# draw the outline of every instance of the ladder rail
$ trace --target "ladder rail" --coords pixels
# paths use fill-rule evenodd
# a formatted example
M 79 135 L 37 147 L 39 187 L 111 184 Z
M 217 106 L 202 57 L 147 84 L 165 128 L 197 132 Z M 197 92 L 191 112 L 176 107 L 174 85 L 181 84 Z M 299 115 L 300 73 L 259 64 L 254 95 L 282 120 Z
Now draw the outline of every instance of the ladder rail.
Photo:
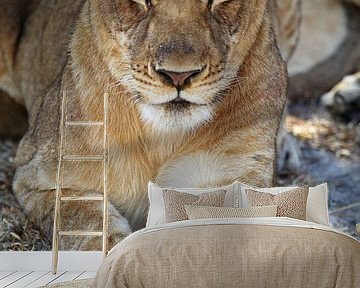
M 104 132 L 103 141 L 103 195 L 104 199 L 103 206 L 103 241 L 102 246 L 103 254 L 103 258 L 105 258 L 107 253 L 108 247 L 108 193 L 107 189 L 108 181 L 108 141 L 107 137 L 108 121 L 108 93 L 104 93 L 104 113 L 103 117 L 104 123 L 103 128 Z
M 62 97 L 61 112 L 60 129 L 59 154 L 58 167 L 56 179 L 56 197 L 55 201 L 54 220 L 52 248 L 52 271 L 55 275 L 57 271 L 58 261 L 58 250 L 59 236 L 58 232 L 59 228 L 60 209 L 61 179 L 62 156 L 63 152 L 64 130 L 63 132 L 64 126 L 65 110 L 66 102 L 65 104 L 66 93 L 64 89 Z

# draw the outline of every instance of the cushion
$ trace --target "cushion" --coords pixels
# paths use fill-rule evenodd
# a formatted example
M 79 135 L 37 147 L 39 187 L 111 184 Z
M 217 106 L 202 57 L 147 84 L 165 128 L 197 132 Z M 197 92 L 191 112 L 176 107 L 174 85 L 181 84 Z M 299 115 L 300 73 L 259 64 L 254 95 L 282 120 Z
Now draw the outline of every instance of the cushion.
M 248 208 L 242 208 L 220 207 L 199 206 L 189 205 L 185 205 L 185 209 L 188 217 L 190 219 L 218 218 L 239 218 L 262 217 L 276 217 L 277 211 L 277 206 L 252 207 Z
M 331 227 L 329 218 L 328 203 L 328 188 L 326 183 L 313 187 L 309 187 L 309 191 L 307 203 L 306 220 L 312 222 L 324 225 Z M 262 188 L 255 188 L 245 184 L 239 183 L 241 187 L 241 196 L 242 202 L 240 203 L 240 207 L 249 207 L 245 191 L 247 189 L 252 189 L 261 192 L 265 192 L 277 195 L 278 194 L 298 187 L 284 187 Z
M 248 189 L 246 191 L 247 196 L 250 206 L 261 206 L 278 205 L 277 214 L 278 217 L 287 217 L 302 220 L 306 220 L 306 212 L 307 200 L 309 191 L 309 187 L 301 187 L 275 195 L 270 193 L 260 192 L 254 190 Z
M 224 202 L 226 191 L 222 190 L 195 195 L 187 193 L 170 190 L 163 190 L 163 196 L 165 207 L 165 212 L 166 222 L 173 222 L 187 220 L 189 219 L 184 206 L 187 205 L 215 206 L 220 207 L 224 205 Z
M 235 182 L 229 185 L 220 187 L 204 188 L 181 188 L 165 187 L 161 187 L 149 181 L 148 185 L 149 209 L 146 227 L 151 227 L 155 225 L 161 224 L 166 222 L 165 215 L 165 209 L 163 197 L 163 190 L 172 190 L 182 192 L 184 192 L 195 195 L 199 195 L 204 193 L 216 191 L 221 190 L 225 190 L 226 192 L 224 204 L 223 206 L 230 207 L 240 207 L 241 201 L 241 192 L 240 187 L 238 182 Z
M 185 188 L 161 187 L 149 181 L 148 188 L 148 195 L 150 203 L 146 227 L 150 227 L 158 224 L 165 223 L 165 209 L 162 195 L 162 191 L 167 189 L 190 193 L 191 194 L 197 195 L 208 192 L 219 190 L 226 190 L 224 206 L 238 208 L 244 207 L 245 208 L 249 207 L 245 191 L 247 189 L 252 189 L 261 192 L 265 192 L 273 194 L 277 194 L 294 189 L 295 187 L 255 188 L 239 182 L 235 182 L 227 186 L 208 188 Z M 324 225 L 331 227 L 328 210 L 328 189 L 326 183 L 314 187 L 310 187 L 307 202 L 306 220 L 312 222 Z

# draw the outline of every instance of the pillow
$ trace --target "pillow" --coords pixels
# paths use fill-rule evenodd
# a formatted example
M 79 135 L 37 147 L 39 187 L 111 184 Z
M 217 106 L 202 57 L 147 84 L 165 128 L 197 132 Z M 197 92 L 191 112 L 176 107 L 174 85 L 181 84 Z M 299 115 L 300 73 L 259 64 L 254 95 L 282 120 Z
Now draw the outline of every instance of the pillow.
M 265 192 L 273 194 L 277 194 L 294 189 L 295 187 L 255 188 L 245 184 L 237 182 L 235 182 L 227 186 L 211 188 L 168 188 L 160 187 L 149 181 L 148 188 L 148 195 L 150 203 L 146 227 L 150 227 L 158 224 L 165 223 L 165 209 L 162 195 L 162 191 L 168 189 L 197 195 L 208 192 L 219 190 L 226 190 L 226 193 L 224 205 L 226 207 L 236 207 L 234 208 L 249 207 L 245 191 L 247 189 L 252 189 L 261 192 Z M 306 213 L 306 220 L 312 222 L 324 225 L 331 227 L 328 210 L 328 192 L 327 183 L 314 187 L 310 187 L 309 190 Z
M 224 202 L 226 191 L 222 190 L 195 195 L 183 192 L 179 192 L 170 190 L 163 190 L 163 197 L 165 206 L 165 210 L 166 222 L 173 222 L 187 220 L 189 219 L 184 206 L 187 205 L 199 205 L 215 206 L 220 207 L 224 205 Z
M 242 208 L 220 207 L 199 206 L 189 205 L 185 205 L 186 213 L 189 219 L 193 219 L 216 218 L 239 218 L 262 217 L 276 217 L 277 211 L 277 206 L 268 206 L 258 207 Z
M 250 206 L 261 206 L 278 205 L 277 214 L 275 214 L 279 217 L 286 217 L 293 218 L 301 220 L 306 220 L 306 208 L 309 189 L 308 187 L 301 187 L 275 195 L 270 193 L 259 192 L 254 190 L 248 189 L 246 191 L 247 196 Z
M 164 223 L 166 222 L 165 215 L 165 209 L 163 197 L 163 190 L 172 190 L 176 191 L 189 193 L 195 195 L 199 195 L 204 193 L 222 190 L 226 191 L 224 206 L 229 207 L 238 207 L 242 201 L 238 198 L 241 197 L 241 192 L 239 183 L 235 182 L 227 186 L 208 188 L 168 188 L 160 187 L 153 183 L 149 181 L 148 186 L 149 208 L 147 222 L 145 227 L 151 227 L 155 225 Z
M 331 227 L 329 218 L 328 205 L 328 188 L 326 183 L 313 187 L 310 187 L 308 196 L 306 212 L 306 221 L 308 221 L 324 225 Z M 270 193 L 276 195 L 283 192 L 291 190 L 298 187 L 285 187 L 263 188 L 255 188 L 242 183 L 239 183 L 241 187 L 241 196 L 242 202 L 240 203 L 240 207 L 249 207 L 245 191 L 246 189 L 250 189 L 255 190 L 261 192 L 265 192 Z

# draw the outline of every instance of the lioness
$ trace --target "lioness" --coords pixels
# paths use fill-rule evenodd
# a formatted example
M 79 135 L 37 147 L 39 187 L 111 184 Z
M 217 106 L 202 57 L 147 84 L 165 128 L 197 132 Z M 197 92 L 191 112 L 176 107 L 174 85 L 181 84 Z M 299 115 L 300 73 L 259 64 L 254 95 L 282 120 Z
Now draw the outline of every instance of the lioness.
M 270 6 L 267 0 L 181 0 L 84 0 L 47 1 L 43 0 L 9 0 L 0 2 L 0 35 L 1 39 L 0 88 L 26 106 L 30 115 L 29 128 L 18 149 L 16 160 L 18 166 L 14 182 L 14 193 L 29 217 L 49 238 L 52 233 L 52 220 L 54 205 L 54 190 L 58 159 L 60 103 L 64 91 L 67 96 L 67 119 L 101 121 L 103 116 L 103 93 L 109 93 L 109 182 L 111 246 L 133 231 L 144 226 L 147 213 L 147 181 L 152 180 L 161 185 L 179 187 L 198 187 L 224 185 L 236 180 L 259 186 L 269 186 L 273 184 L 277 133 L 286 98 L 287 76 L 285 65 L 276 46 L 270 19 Z M 68 194 L 84 195 L 101 193 L 101 170 L 96 163 L 69 164 L 65 168 L 64 185 Z M 102 212 L 99 203 L 62 203 L 63 229 L 99 230 Z M 102 146 L 101 131 L 91 128 L 68 131 L 66 143 L 67 154 L 100 153 Z M 93 249 L 97 247 L 97 239 L 80 238 L 64 239 L 61 243 L 62 248 Z

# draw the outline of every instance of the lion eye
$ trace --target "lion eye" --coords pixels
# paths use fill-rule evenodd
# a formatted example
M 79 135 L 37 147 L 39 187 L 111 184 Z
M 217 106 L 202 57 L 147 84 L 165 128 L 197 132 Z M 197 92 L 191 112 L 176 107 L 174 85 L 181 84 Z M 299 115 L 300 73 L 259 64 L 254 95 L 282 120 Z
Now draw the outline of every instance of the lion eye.
M 151 0 L 145 0 L 146 6 L 149 7 L 152 5 Z

